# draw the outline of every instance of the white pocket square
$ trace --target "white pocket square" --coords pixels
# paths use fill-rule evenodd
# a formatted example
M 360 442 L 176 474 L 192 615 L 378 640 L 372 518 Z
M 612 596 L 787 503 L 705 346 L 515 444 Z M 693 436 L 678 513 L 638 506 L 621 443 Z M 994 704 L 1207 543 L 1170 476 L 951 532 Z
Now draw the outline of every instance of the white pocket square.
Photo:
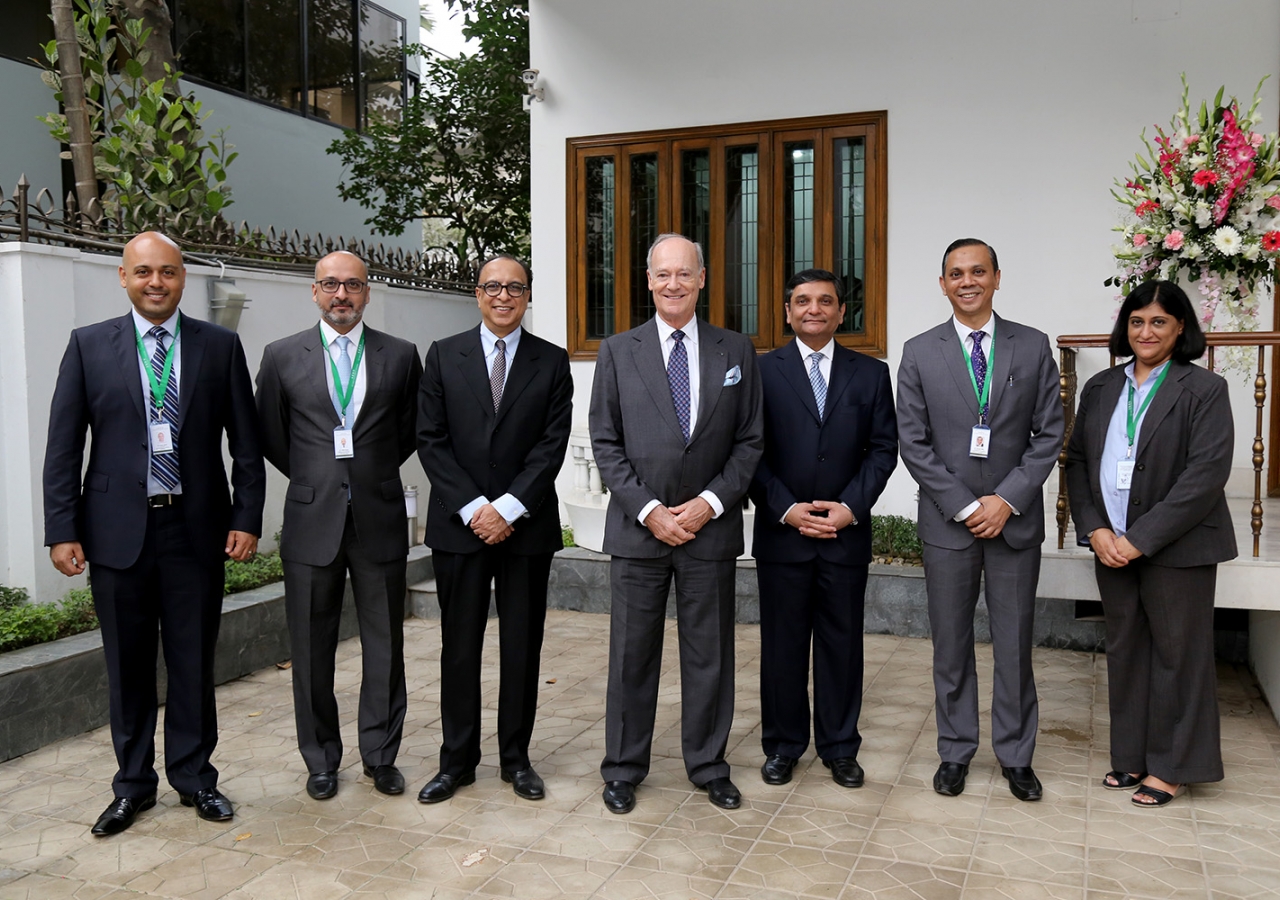
M 726 372 L 723 386 L 731 386 L 740 382 L 742 378 L 741 367 L 736 365 Z

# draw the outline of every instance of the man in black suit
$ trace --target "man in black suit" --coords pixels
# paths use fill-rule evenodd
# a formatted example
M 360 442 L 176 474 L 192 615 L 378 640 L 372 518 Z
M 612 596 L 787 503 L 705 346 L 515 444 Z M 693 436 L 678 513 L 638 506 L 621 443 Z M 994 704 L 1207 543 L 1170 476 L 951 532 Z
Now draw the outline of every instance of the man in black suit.
M 763 449 L 761 395 L 754 347 L 748 337 L 698 321 L 694 311 L 706 276 L 701 247 L 680 235 L 658 236 L 648 252 L 647 275 L 657 313 L 648 323 L 603 341 L 597 361 L 589 417 L 594 458 L 610 494 L 603 549 L 611 555 L 611 631 L 602 800 L 609 811 L 624 815 L 635 807 L 635 788 L 648 774 L 658 692 L 665 610 L 673 577 L 676 591 L 682 691 L 682 749 L 687 775 L 720 808 L 737 808 L 742 800 L 724 757 L 733 714 L 734 682 L 735 559 L 744 549 L 742 503 Z
M 416 392 L 422 369 L 415 345 L 365 326 L 361 318 L 371 296 L 366 264 L 354 254 L 337 250 L 317 262 L 311 296 L 320 312 L 320 324 L 266 346 L 259 371 L 257 401 L 266 458 L 289 479 L 281 537 L 298 743 L 308 770 L 307 793 L 318 801 L 335 796 L 343 751 L 334 688 L 335 657 L 346 579 L 350 574 L 361 639 L 362 663 L 358 740 L 364 772 L 382 794 L 402 794 L 405 781 L 395 764 L 407 705 L 403 651 L 403 629 L 408 541 L 399 468 L 415 449 Z
M 551 560 L 563 544 L 554 482 L 565 456 L 571 423 L 573 389 L 567 352 L 521 328 L 531 297 L 531 274 L 525 262 L 503 254 L 483 264 L 475 293 L 483 322 L 480 326 L 433 343 L 427 354 L 419 398 L 418 437 L 420 460 L 431 484 L 426 539 L 432 550 L 442 621 L 441 678 L 442 747 L 439 772 L 420 790 L 419 801 L 432 804 L 450 798 L 458 787 L 473 783 L 480 758 L 480 674 L 482 646 L 490 605 L 490 583 L 496 582 L 501 667 L 497 724 L 501 778 L 523 799 L 542 800 L 546 788 L 528 758 L 536 711 L 538 679 Z
M 52 402 L 43 478 L 46 544 L 55 568 L 71 577 L 91 566 L 91 589 L 101 626 L 110 690 L 110 723 L 118 770 L 113 781 L 114 799 L 91 829 L 98 836 L 120 833 L 157 802 L 154 735 L 157 718 L 156 661 L 158 637 L 162 642 L 168 677 L 165 724 L 166 776 L 185 806 L 194 806 L 199 817 L 220 822 L 233 816 L 232 804 L 217 788 L 218 773 L 209 760 L 218 738 L 213 672 L 224 582 L 223 559 L 246 560 L 255 553 L 261 526 L 265 481 L 250 380 L 241 343 L 233 332 L 178 313 L 186 275 L 179 246 L 163 235 L 147 231 L 126 244 L 118 276 L 134 308 L 128 315 L 74 330 L 59 370 Z M 224 431 L 230 448 L 234 497 L 228 489 L 222 446 Z M 87 469 L 82 469 L 86 432 L 93 432 Z
M 897 463 L 896 420 L 888 365 L 837 344 L 834 337 L 845 316 L 841 279 L 825 269 L 807 269 L 796 274 L 786 284 L 784 310 L 797 339 L 760 359 L 760 374 L 764 397 L 765 451 L 750 490 L 756 509 L 753 548 L 760 591 L 763 781 L 784 785 L 809 744 L 808 651 L 813 645 L 814 740 L 818 754 L 839 785 L 861 788 L 865 775 L 856 757 L 862 741 L 857 727 L 862 701 L 864 596 L 872 550 L 871 510 Z

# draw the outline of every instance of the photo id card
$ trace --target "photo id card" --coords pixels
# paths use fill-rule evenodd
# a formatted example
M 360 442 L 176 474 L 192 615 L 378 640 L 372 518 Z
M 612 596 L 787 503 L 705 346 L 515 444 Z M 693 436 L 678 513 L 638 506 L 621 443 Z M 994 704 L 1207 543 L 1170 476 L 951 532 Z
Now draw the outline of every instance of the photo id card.
M 334 442 L 335 458 L 341 459 L 346 458 L 352 458 L 354 454 L 354 444 L 352 436 L 352 430 L 343 427 L 339 427 L 334 430 Z
M 987 458 L 989 454 L 991 430 L 988 426 L 982 425 L 975 425 L 971 433 L 970 456 L 977 458 Z
M 151 422 L 149 426 L 151 447 L 153 453 L 159 455 L 173 453 L 171 426 L 169 422 Z
M 1130 490 L 1132 486 L 1133 477 L 1136 461 L 1131 459 L 1118 460 L 1117 466 L 1116 479 L 1116 488 L 1119 490 Z

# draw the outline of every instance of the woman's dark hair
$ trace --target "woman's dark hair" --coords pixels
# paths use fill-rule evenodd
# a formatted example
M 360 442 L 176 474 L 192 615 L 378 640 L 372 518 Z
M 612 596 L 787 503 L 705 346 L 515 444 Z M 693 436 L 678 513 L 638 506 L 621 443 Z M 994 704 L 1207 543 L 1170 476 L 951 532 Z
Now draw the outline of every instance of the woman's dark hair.
M 1173 359 L 1184 364 L 1202 358 L 1206 349 L 1206 341 L 1195 310 L 1185 292 L 1177 284 L 1167 281 L 1147 281 L 1134 288 L 1123 302 L 1109 341 L 1109 350 L 1115 358 L 1127 358 L 1135 355 L 1130 343 L 1128 333 L 1128 320 L 1132 313 L 1157 302 L 1168 314 L 1176 319 L 1184 326 L 1176 341 L 1172 354 Z

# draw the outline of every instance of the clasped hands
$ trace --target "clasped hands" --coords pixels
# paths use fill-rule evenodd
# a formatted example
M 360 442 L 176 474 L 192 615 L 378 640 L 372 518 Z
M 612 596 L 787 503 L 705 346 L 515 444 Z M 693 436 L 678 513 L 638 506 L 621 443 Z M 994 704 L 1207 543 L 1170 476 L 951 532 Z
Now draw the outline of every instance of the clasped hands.
M 999 536 L 1012 512 L 1010 505 L 1000 496 L 993 494 L 979 498 L 979 508 L 963 521 L 965 525 L 976 538 L 990 539 Z
M 491 504 L 486 503 L 475 512 L 471 519 L 469 526 L 473 532 L 488 545 L 494 545 L 501 542 L 511 535 L 513 528 Z
M 837 532 L 853 523 L 854 517 L 851 511 L 842 503 L 835 501 L 824 501 L 820 500 L 809 503 L 799 502 L 793 505 L 784 518 L 785 523 L 797 529 L 803 536 L 821 539 L 832 539 L 837 537 Z
M 1098 558 L 1104 565 L 1113 568 L 1119 568 L 1125 566 L 1128 562 L 1141 556 L 1141 552 L 1134 547 L 1125 536 L 1118 536 L 1109 528 L 1097 528 L 1089 537 L 1090 544 Z
M 644 523 L 655 537 L 670 546 L 679 546 L 693 539 L 698 531 L 714 517 L 714 511 L 709 502 L 699 496 L 677 506 L 667 507 L 661 504 L 653 508 L 645 518 Z

